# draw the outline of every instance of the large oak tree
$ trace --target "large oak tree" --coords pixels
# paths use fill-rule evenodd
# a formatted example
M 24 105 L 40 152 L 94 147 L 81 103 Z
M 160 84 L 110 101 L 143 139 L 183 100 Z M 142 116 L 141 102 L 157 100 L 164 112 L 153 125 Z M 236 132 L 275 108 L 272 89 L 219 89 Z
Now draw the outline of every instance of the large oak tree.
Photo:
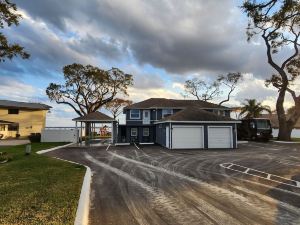
M 276 108 L 279 124 L 279 129 L 278 140 L 290 140 L 292 130 L 300 116 L 300 96 L 298 95 L 293 87 L 294 81 L 299 77 L 300 67 L 299 55 L 300 17 L 300 2 L 297 0 L 264 0 L 260 1 L 248 0 L 244 2 L 242 7 L 244 11 L 250 19 L 247 30 L 248 40 L 257 35 L 261 36 L 266 47 L 266 53 L 269 64 L 273 67 L 276 72 L 266 82 L 267 85 L 271 85 L 278 90 L 278 96 L 276 104 Z M 284 106 L 285 97 L 288 92 L 293 98 L 295 109 L 291 115 L 287 117 Z M 286 57 L 282 58 L 282 53 L 279 58 L 275 56 L 283 52 L 290 52 Z
M 111 101 L 105 104 L 105 108 L 112 114 L 114 119 L 116 119 L 121 113 L 123 108 L 128 106 L 132 104 L 133 102 L 130 100 L 123 99 L 119 98 L 116 98 Z
M 84 66 L 84 65 L 74 63 L 74 64 L 65 66 L 63 69 L 65 84 L 60 84 L 50 83 L 46 91 L 46 93 L 51 100 L 59 104 L 64 104 L 72 107 L 77 114 L 81 116 L 98 110 L 103 106 L 111 101 L 118 95 L 128 95 L 127 88 L 132 85 L 133 81 L 132 75 L 124 73 L 124 72 L 117 68 L 113 68 L 109 70 L 104 70 L 94 66 L 88 65 Z
M 9 0 L 0 0 L 0 29 L 4 29 L 7 25 L 9 27 L 13 25 L 18 25 L 19 21 L 22 17 L 21 15 L 17 13 L 17 6 Z M 30 56 L 25 50 L 24 52 L 24 47 L 23 47 L 16 43 L 9 43 L 9 42 L 6 36 L 1 32 L 0 33 L 0 61 L 4 62 L 6 58 L 11 59 L 14 57 L 19 56 L 24 59 L 28 58 Z
M 238 72 L 232 72 L 234 73 L 229 73 L 225 75 L 219 75 L 216 80 L 211 83 L 209 83 L 203 80 L 198 78 L 194 78 L 186 81 L 184 87 L 186 95 L 191 95 L 197 98 L 197 100 L 208 101 L 209 101 L 213 100 L 221 95 L 224 91 L 224 90 L 228 90 L 226 95 L 228 96 L 223 100 L 219 102 L 219 106 L 229 101 L 232 93 L 233 93 L 237 86 L 239 82 L 242 78 L 242 74 Z M 223 91 L 221 90 L 223 87 Z

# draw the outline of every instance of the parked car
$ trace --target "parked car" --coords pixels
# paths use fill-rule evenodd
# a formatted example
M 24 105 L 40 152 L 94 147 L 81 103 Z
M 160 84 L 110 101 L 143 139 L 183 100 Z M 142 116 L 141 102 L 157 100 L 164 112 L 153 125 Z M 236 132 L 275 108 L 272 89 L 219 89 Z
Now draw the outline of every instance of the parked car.
M 271 138 L 273 137 L 272 134 L 272 130 L 271 123 L 269 119 L 261 118 L 254 118 L 250 119 L 241 119 L 242 123 L 238 125 L 238 131 L 237 135 L 239 140 L 260 140 L 267 141 Z

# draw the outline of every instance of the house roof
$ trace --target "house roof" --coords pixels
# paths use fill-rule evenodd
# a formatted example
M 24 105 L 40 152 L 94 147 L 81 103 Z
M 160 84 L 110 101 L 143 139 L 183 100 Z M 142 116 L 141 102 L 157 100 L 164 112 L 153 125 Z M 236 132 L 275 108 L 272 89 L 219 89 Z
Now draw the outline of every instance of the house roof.
M 13 124 L 15 122 L 4 121 L 6 120 L 0 120 L 0 125 L 6 125 Z
M 239 122 L 239 121 L 232 119 L 228 117 L 220 116 L 214 113 L 203 110 L 195 106 L 190 106 L 174 114 L 164 118 L 158 122 L 175 121 L 182 122 L 186 121 L 193 122 L 211 121 L 212 122 L 234 122 L 232 123 Z
M 279 120 L 278 122 L 277 114 L 263 114 L 259 117 L 262 118 L 270 119 L 272 127 L 273 128 L 279 128 Z M 300 129 L 300 120 L 299 118 L 294 127 L 295 128 Z
M 90 121 L 91 122 L 111 122 L 115 121 L 114 119 L 103 113 L 96 111 L 97 112 L 93 112 L 80 117 L 74 118 L 73 121 L 86 122 Z
M 18 108 L 31 109 L 44 110 L 48 110 L 53 107 L 48 105 L 39 103 L 34 103 L 22 102 L 6 100 L 0 100 L 0 108 Z
M 139 109 L 158 108 L 185 108 L 191 106 L 195 106 L 199 108 L 206 108 L 204 109 L 212 108 L 216 108 L 229 109 L 229 108 L 212 103 L 203 101 L 201 100 L 179 100 L 175 99 L 157 98 L 151 98 L 146 100 L 145 100 L 131 105 L 124 108 L 125 109 Z

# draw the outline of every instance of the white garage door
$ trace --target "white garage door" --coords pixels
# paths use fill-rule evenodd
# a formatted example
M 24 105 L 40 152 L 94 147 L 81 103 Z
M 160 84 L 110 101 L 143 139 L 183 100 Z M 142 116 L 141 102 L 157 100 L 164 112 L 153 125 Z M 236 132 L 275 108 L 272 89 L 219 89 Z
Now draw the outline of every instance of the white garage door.
M 232 148 L 232 138 L 231 127 L 208 127 L 208 148 Z
M 172 148 L 175 149 L 188 149 L 199 148 L 203 148 L 203 127 L 201 126 L 173 126 L 172 133 Z

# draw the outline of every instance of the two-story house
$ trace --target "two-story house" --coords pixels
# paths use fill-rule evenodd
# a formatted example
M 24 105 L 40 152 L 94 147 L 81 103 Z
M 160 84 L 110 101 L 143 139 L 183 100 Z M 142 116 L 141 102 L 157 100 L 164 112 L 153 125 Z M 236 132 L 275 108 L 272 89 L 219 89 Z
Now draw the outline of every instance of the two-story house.
M 230 109 L 226 107 L 203 101 L 197 100 L 180 100 L 160 98 L 151 98 L 144 101 L 130 105 L 123 110 L 126 115 L 126 125 L 119 125 L 118 130 L 118 141 L 132 143 L 132 142 L 144 144 L 151 143 L 157 143 L 170 149 L 191 148 L 236 148 L 236 123 L 240 122 L 230 118 Z
M 17 137 L 21 136 L 22 137 L 28 136 L 32 133 L 40 133 L 45 126 L 46 120 L 46 115 L 51 107 L 47 105 L 38 103 L 32 103 L 12 101 L 4 100 L 0 100 L 0 137 L 4 138 Z

